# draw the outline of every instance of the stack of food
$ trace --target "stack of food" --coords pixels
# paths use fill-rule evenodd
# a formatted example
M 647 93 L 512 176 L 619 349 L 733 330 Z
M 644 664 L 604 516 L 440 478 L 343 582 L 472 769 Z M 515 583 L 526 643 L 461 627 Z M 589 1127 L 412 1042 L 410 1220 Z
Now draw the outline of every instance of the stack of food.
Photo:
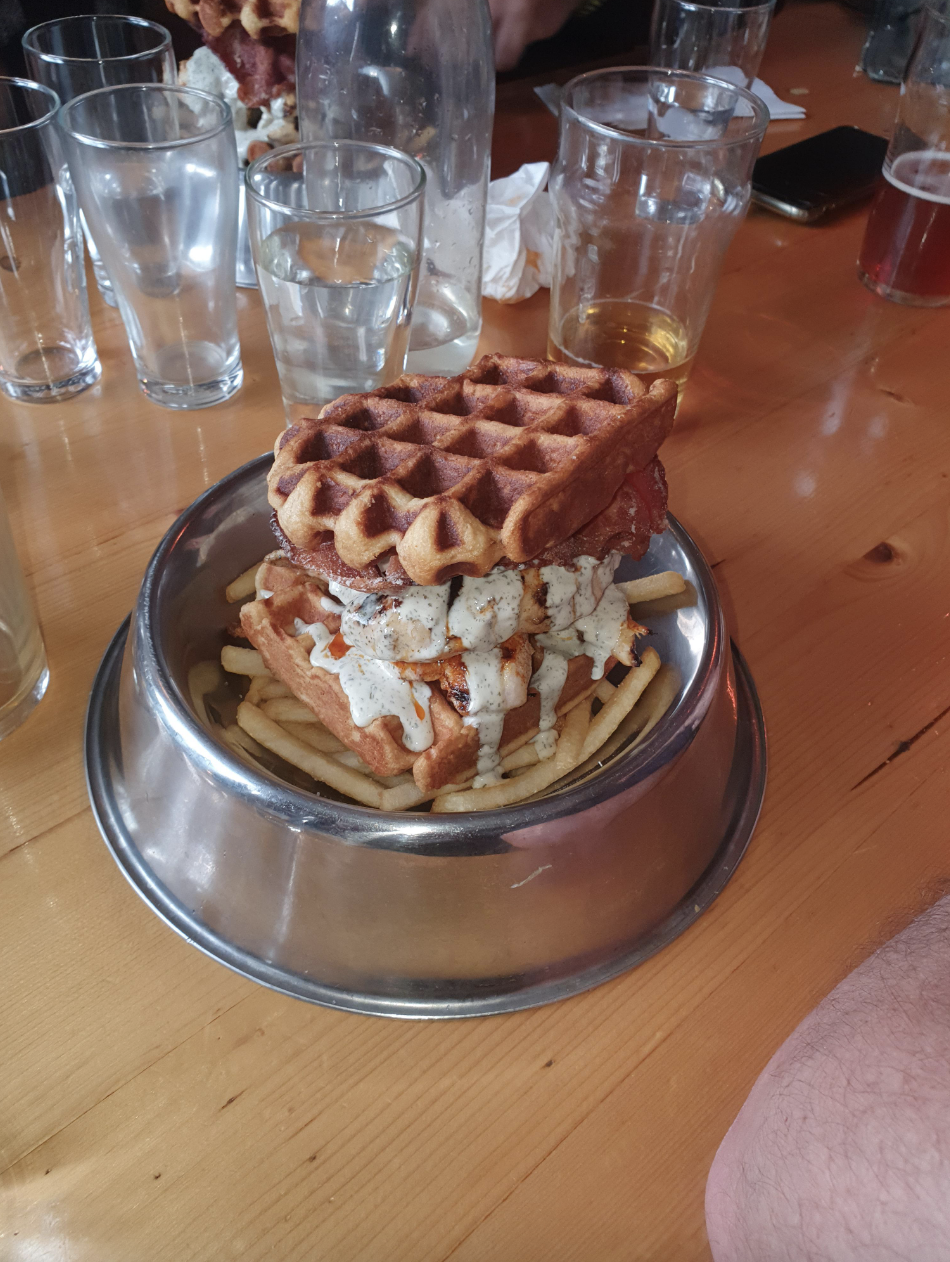
M 182 84 L 224 97 L 231 106 L 240 161 L 244 165 L 277 146 L 295 143 L 299 138 L 296 113 L 295 82 L 295 56 L 300 0 L 166 0 L 167 8 L 199 29 L 204 46 L 178 68 Z
M 351 798 L 386 809 L 406 809 L 433 800 L 432 810 L 459 811 L 503 806 L 543 791 L 594 755 L 616 734 L 661 664 L 654 650 L 636 651 L 645 629 L 632 617 L 628 603 L 683 589 L 678 574 L 619 585 L 612 580 L 623 555 L 640 558 L 666 522 L 666 483 L 657 451 L 672 426 L 677 388 L 662 380 L 648 390 L 630 373 L 490 355 L 455 379 L 409 375 L 367 394 L 345 396 L 280 434 L 267 491 L 281 548 L 231 585 L 229 599 L 257 595 L 240 609 L 240 632 L 255 648 L 225 647 L 222 666 L 254 677 L 237 715 L 244 750 L 264 747 Z

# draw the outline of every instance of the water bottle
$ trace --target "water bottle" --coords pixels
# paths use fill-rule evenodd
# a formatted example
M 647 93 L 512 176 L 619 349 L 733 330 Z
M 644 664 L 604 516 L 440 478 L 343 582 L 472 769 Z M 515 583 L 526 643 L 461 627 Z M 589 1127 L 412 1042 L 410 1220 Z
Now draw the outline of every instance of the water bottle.
M 408 372 L 455 374 L 467 367 L 473 358 L 481 326 L 481 272 L 494 98 L 494 69 L 488 0 L 302 0 L 297 53 L 297 99 L 301 140 L 356 139 L 386 144 L 416 156 L 426 170 L 424 247 L 407 364 Z

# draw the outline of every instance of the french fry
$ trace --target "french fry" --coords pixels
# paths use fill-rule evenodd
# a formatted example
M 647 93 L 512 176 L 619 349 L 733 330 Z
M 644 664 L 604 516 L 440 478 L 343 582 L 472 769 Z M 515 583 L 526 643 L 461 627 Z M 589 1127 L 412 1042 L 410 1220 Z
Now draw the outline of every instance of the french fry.
M 227 645 L 222 648 L 221 655 L 221 665 L 225 671 L 230 673 L 253 676 L 265 675 L 272 678 L 259 653 L 256 649 L 241 648 L 236 646 Z
M 676 571 L 668 571 L 617 584 L 623 593 L 629 604 L 637 604 L 681 593 L 686 589 L 686 579 Z
M 501 767 L 505 773 L 519 768 L 535 765 L 539 762 L 539 758 L 536 745 L 525 743 L 502 760 Z
M 263 700 L 270 700 L 280 698 L 292 697 L 293 695 L 289 688 L 280 680 L 273 680 L 269 682 L 265 681 L 261 685 L 260 695 Z
M 294 737 L 255 706 L 242 702 L 238 709 L 237 722 L 243 730 L 271 752 L 325 784 L 367 806 L 381 808 L 383 789 L 367 776 L 342 765 L 333 758 L 321 753 Z
M 264 713 L 275 722 L 318 723 L 318 718 L 310 708 L 295 698 L 277 698 L 265 701 L 261 707 Z
M 225 597 L 229 604 L 245 600 L 256 595 L 256 575 L 261 563 L 260 560 L 244 572 L 229 584 L 225 590 Z
M 598 682 L 593 695 L 604 704 L 608 701 L 615 691 L 615 686 L 607 678 L 601 678 Z
M 383 788 L 393 788 L 414 783 L 414 779 L 410 773 L 401 773 L 391 776 L 387 776 L 375 773 L 370 770 L 369 774 L 371 778 Z M 427 796 L 432 797 L 431 792 Z
M 250 704 L 258 704 L 262 698 L 262 694 L 268 683 L 268 676 L 255 675 L 251 679 L 250 684 L 244 698 Z
M 629 741 L 625 748 L 629 750 L 640 744 L 668 710 L 678 694 L 681 682 L 679 672 L 671 665 L 663 664 L 629 712 L 622 720 L 612 735 L 586 759 L 581 769 L 583 775 L 612 757 L 614 753 Z
M 673 703 L 678 695 L 681 683 L 679 672 L 671 665 L 663 664 L 631 712 L 629 717 L 635 721 L 630 731 L 637 731 L 636 739 L 631 745 L 639 744 L 654 728 Z
M 631 709 L 641 694 L 660 667 L 660 658 L 654 649 L 648 647 L 643 653 L 640 666 L 631 668 L 625 678 L 590 724 L 579 761 L 584 761 L 610 737 Z
M 410 778 L 409 782 L 400 785 L 382 789 L 381 796 L 381 810 L 394 812 L 406 810 L 422 804 L 431 798 L 432 794 L 419 790 Z
M 195 664 L 188 672 L 188 689 L 194 710 L 203 723 L 210 728 L 214 726 L 207 712 L 205 697 L 216 689 L 223 679 L 223 673 L 218 662 L 208 660 Z
M 582 756 L 582 752 L 591 725 L 590 712 L 590 704 L 575 707 L 569 712 L 558 740 L 554 758 L 559 775 L 565 774 L 578 764 Z
M 497 808 L 515 803 L 540 792 L 562 776 L 575 764 L 582 748 L 589 723 L 589 705 L 575 705 L 566 717 L 554 756 L 530 768 L 517 778 L 481 788 L 443 794 L 434 798 L 432 813 L 454 813 Z
M 346 746 L 318 722 L 298 723 L 291 721 L 285 721 L 280 724 L 289 734 L 323 753 L 334 754 L 347 748 Z

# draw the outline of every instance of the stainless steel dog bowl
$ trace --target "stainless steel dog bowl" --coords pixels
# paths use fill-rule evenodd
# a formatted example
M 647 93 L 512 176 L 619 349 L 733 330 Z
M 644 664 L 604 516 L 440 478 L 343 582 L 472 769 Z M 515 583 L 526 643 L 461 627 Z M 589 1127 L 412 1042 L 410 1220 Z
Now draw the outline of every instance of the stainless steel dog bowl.
M 86 762 L 90 796 L 101 831 L 122 871 L 148 904 L 187 940 L 240 973 L 286 993 L 337 1008 L 402 1017 L 450 1017 L 502 1012 L 549 1002 L 594 986 L 647 958 L 685 929 L 721 890 L 741 857 L 757 819 L 766 780 L 764 729 L 753 683 L 728 641 L 712 575 L 690 537 L 674 520 L 635 571 L 681 570 L 696 592 L 691 604 L 651 612 L 652 642 L 683 680 L 676 704 L 639 747 L 615 755 L 601 771 L 539 801 L 471 815 L 387 814 L 296 789 L 242 762 L 197 721 L 187 697 L 188 668 L 219 653 L 224 629 L 236 616 L 222 595 L 226 583 L 272 547 L 264 480 L 270 456 L 244 466 L 204 494 L 172 526 L 149 565 L 132 618 L 116 635 L 97 674 L 86 721 Z

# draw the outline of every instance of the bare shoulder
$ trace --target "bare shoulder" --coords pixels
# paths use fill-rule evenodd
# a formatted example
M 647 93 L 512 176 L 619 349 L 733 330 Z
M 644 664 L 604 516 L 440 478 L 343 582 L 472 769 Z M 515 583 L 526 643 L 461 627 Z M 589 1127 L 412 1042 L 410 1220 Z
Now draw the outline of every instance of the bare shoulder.
M 765 1068 L 716 1155 L 707 1184 L 707 1225 L 715 1262 L 888 1262 L 892 1259 L 939 1262 L 947 1258 L 950 1235 L 950 898 L 943 899 L 851 973 L 797 1028 Z

